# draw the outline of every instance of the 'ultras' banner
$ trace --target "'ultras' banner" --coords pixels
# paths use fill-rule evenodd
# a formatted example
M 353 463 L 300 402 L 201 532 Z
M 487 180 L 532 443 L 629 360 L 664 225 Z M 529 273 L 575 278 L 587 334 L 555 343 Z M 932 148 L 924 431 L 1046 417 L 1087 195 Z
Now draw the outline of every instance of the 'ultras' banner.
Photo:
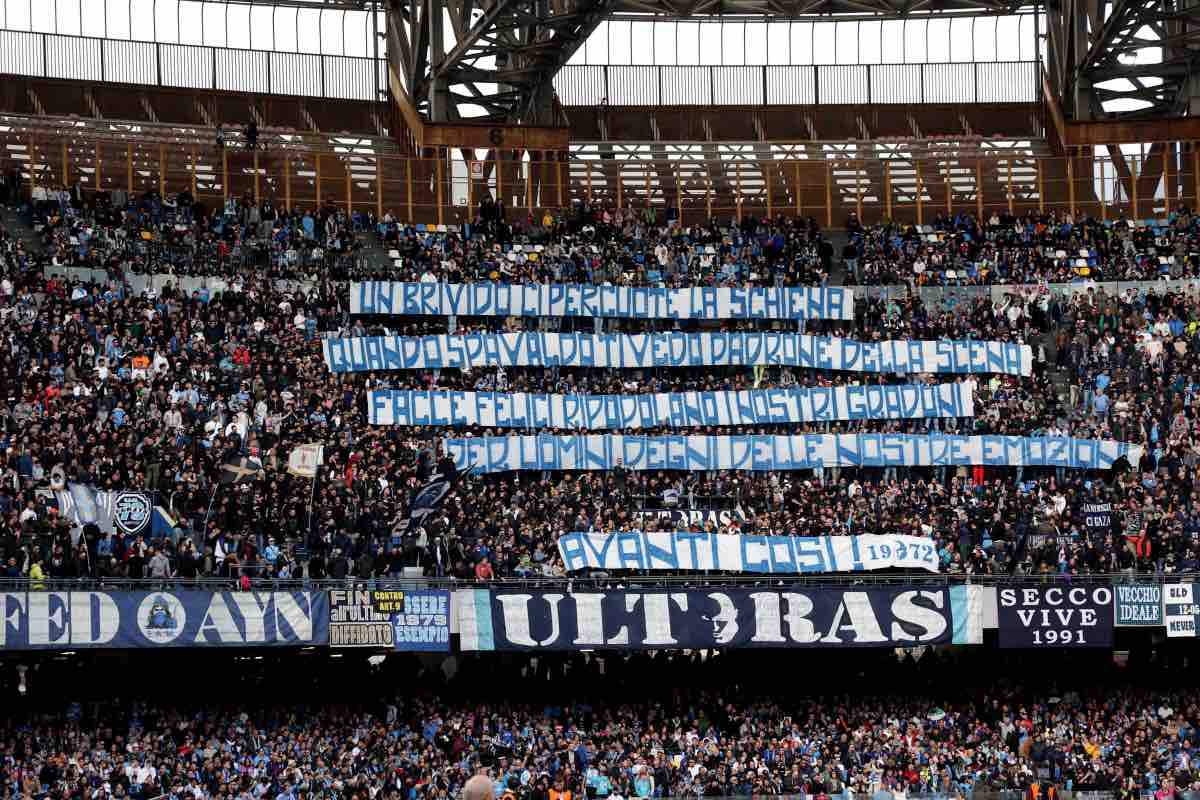
M 906 434 L 824 434 L 713 436 L 543 435 L 456 438 L 444 440 L 446 452 L 460 469 L 472 468 L 479 473 L 525 470 L 611 470 L 619 466 L 631 470 L 707 471 L 720 469 L 754 471 L 811 469 L 825 467 L 948 466 L 1049 466 L 1080 469 L 1109 469 L 1120 457 L 1138 463 L 1142 447 L 1113 441 L 1052 437 L 970 436 Z
M 597 430 L 666 427 L 678 428 L 720 425 L 751 425 L 869 419 L 902 419 L 974 416 L 974 383 L 970 378 L 962 383 L 853 386 L 615 395 L 501 393 L 487 392 L 385 389 L 370 391 L 368 400 L 369 422 L 375 425 L 431 426 L 471 426 L 542 429 L 549 428 Z
M 330 594 L 329 643 L 331 647 L 380 647 L 409 652 L 448 652 L 450 648 L 450 593 L 444 590 L 332 590 Z
M 325 364 L 334 373 L 370 371 L 511 366 L 607 368 L 650 368 L 721 365 L 728 366 L 783 365 L 804 368 L 857 372 L 918 374 L 923 373 L 960 374 L 995 373 L 1030 376 L 1032 369 L 1031 346 L 1005 342 L 965 340 L 863 342 L 855 340 L 784 332 L 736 332 L 617 334 L 523 332 L 341 338 L 328 338 L 323 341 Z
M 660 319 L 812 319 L 853 320 L 854 311 L 854 290 L 835 287 L 783 287 L 753 288 L 699 287 L 681 289 L 573 284 L 547 284 L 511 285 L 491 283 L 467 284 L 382 282 L 351 283 L 350 305 L 352 314 L 568 317 L 594 317 Z
M 980 640 L 980 616 L 967 600 L 969 587 L 818 588 L 808 589 L 621 590 L 606 592 L 573 592 L 462 590 L 458 600 L 460 642 L 463 650 L 563 650 L 604 648 L 627 649 L 701 649 L 746 647 L 903 647 L 952 642 L 968 643 Z M 956 620 L 960 611 L 970 619 Z
M 1075 586 L 1064 584 L 1056 586 L 1036 586 L 1000 588 L 997 594 L 999 645 L 1003 648 L 1054 647 L 1111 647 L 1113 642 L 1114 615 L 1113 590 L 1108 586 Z
M 329 622 L 328 595 L 324 592 L 215 592 L 191 590 L 175 592 L 77 591 L 0 592 L 0 649 L 77 648 L 101 647 L 123 648 L 238 646 L 301 646 L 327 644 Z
M 558 548 L 567 570 L 585 569 L 692 570 L 719 570 L 752 573 L 810 573 L 855 572 L 898 567 L 938 571 L 938 558 L 935 544 L 930 539 L 904 535 L 862 535 L 806 537 L 759 535 L 738 535 L 683 531 L 669 532 L 630 531 L 609 533 L 572 532 L 558 538 Z

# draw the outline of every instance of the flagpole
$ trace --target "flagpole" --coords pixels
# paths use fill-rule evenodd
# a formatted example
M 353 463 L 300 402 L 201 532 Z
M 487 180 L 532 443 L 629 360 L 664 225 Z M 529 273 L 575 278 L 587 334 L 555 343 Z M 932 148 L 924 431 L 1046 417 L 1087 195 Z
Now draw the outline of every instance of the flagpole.
M 215 502 L 215 495 L 220 484 L 219 480 L 214 483 L 205 517 L 203 535 L 207 537 L 208 528 L 212 510 Z
M 307 532 L 305 545 L 308 545 L 307 539 L 311 539 L 312 535 L 312 520 L 313 508 L 315 497 L 315 490 L 321 466 L 318 464 L 314 469 L 314 473 L 311 480 L 310 495 L 307 512 Z

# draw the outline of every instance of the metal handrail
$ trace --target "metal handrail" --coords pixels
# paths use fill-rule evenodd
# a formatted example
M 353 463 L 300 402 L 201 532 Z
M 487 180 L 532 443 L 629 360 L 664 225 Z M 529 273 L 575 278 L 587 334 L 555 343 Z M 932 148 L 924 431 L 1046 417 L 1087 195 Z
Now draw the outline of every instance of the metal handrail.
M 1162 584 L 1192 581 L 1200 577 L 1200 573 L 1166 574 L 1142 573 L 1102 573 L 1082 575 L 1040 574 L 1018 575 L 983 575 L 904 573 L 861 573 L 798 576 L 694 573 L 684 574 L 649 574 L 614 570 L 575 577 L 511 577 L 486 581 L 448 577 L 398 577 L 327 579 L 322 580 L 249 578 L 253 590 L 314 590 L 434 588 L 450 589 L 461 588 L 553 588 L 567 591 L 598 588 L 719 587 L 806 587 L 888 586 L 939 587 L 959 585 L 1008 586 L 1059 583 L 1075 585 Z M 237 589 L 240 578 L 224 577 L 171 578 L 46 578 L 35 581 L 25 578 L 0 578 L 0 591 L 222 590 Z

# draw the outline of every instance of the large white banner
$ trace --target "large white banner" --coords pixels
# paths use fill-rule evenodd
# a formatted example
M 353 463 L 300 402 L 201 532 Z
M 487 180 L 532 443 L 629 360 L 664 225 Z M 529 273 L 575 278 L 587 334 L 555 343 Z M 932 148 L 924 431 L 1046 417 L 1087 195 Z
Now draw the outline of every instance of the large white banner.
M 607 434 L 563 436 L 543 435 L 476 437 L 444 440 L 446 451 L 460 469 L 473 468 L 480 473 L 519 470 L 611 470 L 619 466 L 632 470 L 706 471 L 711 470 L 799 470 L 827 467 L 950 466 L 1049 466 L 1076 469 L 1108 469 L 1123 456 L 1133 465 L 1139 462 L 1143 447 L 1109 440 L 1093 440 L 1062 437 L 972 436 L 900 434 L 821 434 L 722 436 L 640 436 Z
M 487 282 L 474 284 L 379 282 L 353 282 L 349 291 L 352 314 L 460 316 L 602 317 L 657 319 L 815 319 L 852 320 L 854 315 L 854 290 L 837 287 L 771 287 L 761 288 L 695 287 L 681 289 L 575 284 L 545 284 L 511 285 Z
M 849 339 L 780 332 L 604 334 L 524 332 L 501 334 L 485 333 L 456 335 L 326 338 L 323 343 L 325 362 L 332 372 L 374 371 L 502 366 L 636 368 L 725 365 L 730 366 L 779 365 L 850 372 L 971 374 L 990 373 L 1030 375 L 1032 371 L 1032 347 L 1011 342 L 964 340 L 863 342 Z
M 902 419 L 974 416 L 974 381 L 969 379 L 961 383 L 882 385 L 615 395 L 550 395 L 544 394 L 382 389 L 369 392 L 369 422 L 374 425 L 503 427 L 507 428 L 596 430 L 770 424 L 868 419 Z
M 896 567 L 939 571 L 937 549 L 932 539 L 905 535 L 860 535 L 807 537 L 762 535 L 737 535 L 687 531 L 661 532 L 626 531 L 606 533 L 571 532 L 558 538 L 559 553 L 567 570 L 591 569 L 635 569 L 651 571 L 717 570 L 753 573 L 819 573 L 868 571 Z

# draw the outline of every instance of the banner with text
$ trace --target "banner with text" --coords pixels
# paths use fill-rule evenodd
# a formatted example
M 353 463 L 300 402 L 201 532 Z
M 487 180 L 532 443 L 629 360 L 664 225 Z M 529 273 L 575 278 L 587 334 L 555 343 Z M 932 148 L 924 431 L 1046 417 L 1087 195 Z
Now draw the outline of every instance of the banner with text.
M 1162 586 L 1155 584 L 1124 584 L 1113 586 L 1115 622 L 1116 626 L 1163 626 L 1163 605 Z
M 908 374 L 991 374 L 1031 375 L 1032 353 L 1030 346 L 998 341 L 953 340 L 872 342 L 785 332 L 736 332 L 617 334 L 522 332 L 340 338 L 326 338 L 323 342 L 324 362 L 333 373 L 343 372 L 512 366 L 604 368 L 662 368 L 667 367 L 780 365 L 837 371 Z
M 932 539 L 903 535 L 862 535 L 805 537 L 760 535 L 735 535 L 688 531 L 660 532 L 627 531 L 608 533 L 571 532 L 558 537 L 558 549 L 567 570 L 585 569 L 692 570 L 719 570 L 750 573 L 812 573 L 857 572 L 891 568 L 917 568 L 935 572 L 939 569 L 936 547 Z
M 481 473 L 521 470 L 610 470 L 619 467 L 631 470 L 707 471 L 720 469 L 755 471 L 812 469 L 826 467 L 948 466 L 1048 466 L 1078 469 L 1109 469 L 1121 457 L 1136 465 L 1140 458 L 1142 447 L 1108 440 L 1090 440 L 1059 437 L 962 436 L 909 434 L 826 434 L 711 436 L 543 435 L 455 438 L 444 440 L 445 451 L 460 469 L 472 468 Z
M 450 594 L 444 590 L 334 590 L 329 593 L 329 643 L 331 647 L 369 647 L 411 652 L 448 652 L 450 648 Z
M 327 644 L 329 619 L 328 598 L 326 592 L 214 592 L 189 590 L 176 592 L 74 591 L 0 592 L 0 649 L 42 649 L 190 647 L 229 646 L 300 646 Z
M 954 641 L 956 615 L 963 613 L 975 617 L 957 628 L 965 634 L 980 628 L 978 608 L 969 608 L 963 592 L 952 592 L 951 587 L 821 588 L 788 590 L 770 589 L 668 590 L 585 592 L 464 589 L 457 603 L 462 650 L 476 650 L 675 649 L 701 649 L 747 647 L 910 647 Z
M 868 419 L 903 419 L 974 416 L 974 381 L 969 379 L 961 383 L 854 386 L 617 395 L 545 394 L 383 389 L 371 391 L 368 399 L 369 423 L 376 425 L 433 426 L 470 426 L 541 429 L 549 428 L 598 430 L 667 427 L 677 428 L 722 425 L 754 425 Z
M 351 282 L 350 307 L 352 314 L 459 316 L 595 317 L 658 319 L 810 319 L 853 320 L 854 311 L 854 289 L 835 287 L 773 287 L 761 288 L 696 287 L 680 289 L 577 284 L 539 284 L 517 285 L 490 283 L 467 284 L 383 282 Z
M 1002 648 L 1058 647 L 1112 647 L 1114 618 L 1113 591 L 1109 586 L 1076 586 L 1064 585 L 1000 588 L 997 593 L 999 644 Z
M 1195 638 L 1197 634 L 1197 625 L 1200 620 L 1200 604 L 1197 603 L 1193 583 L 1179 583 L 1177 584 L 1164 584 L 1163 589 L 1163 618 L 1169 638 Z

